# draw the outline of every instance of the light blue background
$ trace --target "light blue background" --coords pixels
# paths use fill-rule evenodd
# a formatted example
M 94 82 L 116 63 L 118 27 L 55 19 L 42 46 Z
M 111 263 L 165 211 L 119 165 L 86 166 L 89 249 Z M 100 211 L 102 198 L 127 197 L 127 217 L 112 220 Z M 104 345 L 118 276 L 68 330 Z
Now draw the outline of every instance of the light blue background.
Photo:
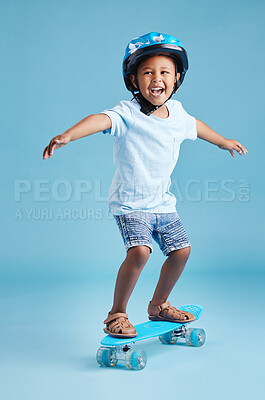
M 1 25 L 1 169 L 1 341 L 1 397 L 7 399 L 82 398 L 112 399 L 126 391 L 128 399 L 142 397 L 157 399 L 166 394 L 175 396 L 180 387 L 182 395 L 204 399 L 238 398 L 245 399 L 261 392 L 261 369 L 264 352 L 262 340 L 264 329 L 264 186 L 264 2 L 260 1 L 139 1 L 28 1 L 0 0 Z M 248 156 L 232 158 L 229 153 L 200 140 L 184 143 L 172 179 L 178 202 L 177 208 L 192 243 L 192 253 L 182 278 L 170 297 L 171 304 L 200 303 L 206 308 L 199 325 L 207 331 L 207 343 L 200 350 L 183 346 L 163 347 L 156 341 L 143 342 L 141 348 L 148 350 L 149 361 L 145 371 L 131 373 L 122 369 L 102 369 L 95 363 L 95 354 L 102 334 L 103 322 L 111 305 L 116 273 L 125 256 L 124 247 L 114 220 L 107 215 L 107 192 L 115 170 L 112 159 L 113 138 L 99 133 L 72 143 L 56 151 L 51 160 L 42 161 L 42 152 L 52 137 L 62 132 L 89 114 L 97 113 L 132 95 L 125 90 L 120 65 L 129 39 L 151 31 L 164 32 L 178 37 L 188 51 L 190 67 L 180 91 L 175 95 L 189 113 L 202 120 L 225 137 L 237 139 L 248 149 Z M 128 311 L 131 321 L 136 324 L 146 319 L 146 310 L 164 258 L 156 245 L 129 303 Z M 90 210 L 90 218 L 57 218 L 57 212 Z M 78 200 L 78 186 L 81 179 L 93 187 Z M 30 187 L 20 198 L 16 187 L 20 180 Z M 248 198 L 242 196 L 242 179 L 247 184 Z M 60 179 L 70 187 L 66 191 L 63 185 L 56 189 Z M 51 218 L 38 217 L 46 208 Z M 70 200 L 60 202 L 70 192 Z

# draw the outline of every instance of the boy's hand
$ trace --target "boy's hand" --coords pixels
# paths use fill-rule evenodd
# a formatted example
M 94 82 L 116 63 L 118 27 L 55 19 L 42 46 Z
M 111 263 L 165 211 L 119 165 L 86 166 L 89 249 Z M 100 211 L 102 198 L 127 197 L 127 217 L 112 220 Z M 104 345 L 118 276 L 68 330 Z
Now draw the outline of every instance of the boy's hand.
M 224 139 L 224 140 L 221 145 L 217 146 L 221 149 L 228 150 L 234 158 L 235 156 L 233 150 L 236 150 L 240 155 L 244 154 L 245 156 L 248 152 L 245 147 L 236 140 L 230 139 Z
M 54 150 L 59 148 L 69 143 L 70 139 L 69 135 L 65 133 L 54 137 L 50 142 L 49 144 L 45 149 L 43 153 L 43 159 L 47 159 L 47 155 L 50 158 L 53 154 Z

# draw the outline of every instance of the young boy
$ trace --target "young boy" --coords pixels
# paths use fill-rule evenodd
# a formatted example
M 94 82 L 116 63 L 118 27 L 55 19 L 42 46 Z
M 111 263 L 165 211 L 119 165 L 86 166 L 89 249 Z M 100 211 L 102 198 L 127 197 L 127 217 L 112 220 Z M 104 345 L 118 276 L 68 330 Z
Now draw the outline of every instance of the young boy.
M 190 243 L 176 210 L 176 199 L 170 191 L 170 177 L 177 161 L 181 142 L 186 139 L 194 140 L 198 137 L 229 151 L 234 158 L 234 149 L 241 155 L 248 152 L 238 141 L 224 138 L 201 121 L 187 114 L 179 101 L 169 99 L 182 83 L 188 67 L 187 53 L 179 40 L 172 36 L 155 32 L 133 39 L 128 45 L 123 62 L 123 74 L 126 86 L 133 94 L 132 101 L 122 101 L 116 106 L 99 114 L 88 116 L 64 133 L 53 138 L 44 150 L 43 159 L 53 156 L 54 150 L 65 145 L 70 141 L 102 131 L 115 136 L 114 151 L 114 161 L 117 168 L 109 192 L 109 210 L 114 217 L 119 228 L 127 251 L 126 257 L 119 270 L 116 282 L 113 305 L 105 321 L 105 332 L 115 337 L 136 337 L 137 333 L 134 327 L 129 321 L 126 312 L 127 304 L 138 278 L 152 251 L 152 238 L 158 243 L 163 253 L 167 258 L 162 267 L 160 276 L 153 297 L 148 306 L 149 319 L 179 322 L 195 320 L 191 313 L 184 312 L 172 307 L 167 300 L 170 293 L 182 273 L 190 253 Z

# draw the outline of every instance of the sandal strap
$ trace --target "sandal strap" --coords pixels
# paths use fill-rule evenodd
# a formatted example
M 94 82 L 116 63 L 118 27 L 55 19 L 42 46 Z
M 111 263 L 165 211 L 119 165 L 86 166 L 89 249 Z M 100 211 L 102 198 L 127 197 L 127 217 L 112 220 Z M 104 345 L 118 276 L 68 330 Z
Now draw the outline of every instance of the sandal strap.
M 127 319 L 128 319 L 128 315 L 125 313 L 117 313 L 113 314 L 108 314 L 108 316 L 104 322 L 104 324 L 106 324 L 118 318 L 123 317 Z
M 128 319 L 128 315 L 125 313 L 116 313 L 112 315 L 109 314 L 107 318 L 107 319 L 103 322 L 107 324 L 107 332 L 111 334 L 116 334 L 123 335 L 127 336 L 132 335 L 136 336 L 137 334 L 135 327 L 130 323 Z
M 187 320 L 191 319 L 193 316 L 191 313 L 177 309 L 175 307 L 169 306 L 165 311 L 167 315 L 167 317 L 174 319 Z
M 171 307 L 171 305 L 169 301 L 166 302 L 162 304 L 163 305 L 158 306 L 161 312 L 162 311 L 165 309 L 169 307 Z
M 194 317 L 193 314 L 182 310 L 177 309 L 171 305 L 169 301 L 157 306 L 152 306 L 150 301 L 150 304 L 153 309 L 153 312 L 155 309 L 155 314 L 158 315 L 164 311 L 164 314 L 166 315 L 161 314 L 164 316 L 170 319 L 172 319 L 183 320 L 183 321 L 191 319 Z

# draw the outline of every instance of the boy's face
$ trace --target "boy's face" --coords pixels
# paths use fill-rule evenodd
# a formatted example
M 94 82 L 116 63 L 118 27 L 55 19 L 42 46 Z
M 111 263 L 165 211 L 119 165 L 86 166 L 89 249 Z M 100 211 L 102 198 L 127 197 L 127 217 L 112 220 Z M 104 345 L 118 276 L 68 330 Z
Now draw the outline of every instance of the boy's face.
M 151 104 L 156 105 L 160 105 L 164 103 L 169 97 L 174 89 L 175 83 L 180 77 L 180 74 L 175 75 L 176 69 L 175 64 L 173 60 L 167 56 L 161 55 L 156 55 L 149 58 L 141 62 L 137 70 L 137 75 L 138 85 L 141 93 Z M 131 80 L 134 86 L 137 87 L 135 81 L 135 76 L 131 74 Z

